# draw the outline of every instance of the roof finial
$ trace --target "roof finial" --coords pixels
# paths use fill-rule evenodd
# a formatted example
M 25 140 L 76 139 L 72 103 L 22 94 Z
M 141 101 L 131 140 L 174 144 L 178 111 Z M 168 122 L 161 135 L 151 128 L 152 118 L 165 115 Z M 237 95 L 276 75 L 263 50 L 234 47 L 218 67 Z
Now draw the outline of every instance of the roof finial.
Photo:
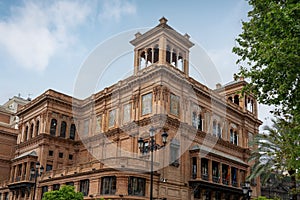
M 166 24 L 168 20 L 167 20 L 164 16 L 159 20 L 160 24 Z

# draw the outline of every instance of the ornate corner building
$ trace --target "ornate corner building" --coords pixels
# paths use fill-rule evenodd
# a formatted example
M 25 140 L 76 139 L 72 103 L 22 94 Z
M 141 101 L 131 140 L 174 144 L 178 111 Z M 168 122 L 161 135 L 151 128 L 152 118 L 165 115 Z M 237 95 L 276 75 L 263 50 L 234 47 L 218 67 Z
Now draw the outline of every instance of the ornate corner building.
M 84 194 L 84 199 L 136 199 L 145 200 L 150 198 L 150 145 L 149 128 L 153 127 L 155 131 L 154 139 L 156 144 L 162 144 L 161 133 L 168 132 L 167 144 L 153 153 L 154 158 L 153 193 L 154 199 L 184 200 L 189 199 L 242 199 L 242 187 L 251 169 L 251 164 L 247 161 L 251 151 L 248 142 L 257 133 L 261 122 L 257 117 L 257 103 L 252 95 L 241 97 L 239 92 L 247 82 L 239 78 L 223 86 L 218 84 L 216 89 L 211 89 L 189 76 L 189 51 L 193 45 L 188 34 L 182 35 L 167 24 L 167 19 L 162 18 L 157 26 L 143 34 L 137 33 L 131 43 L 134 47 L 134 70 L 133 75 L 83 100 L 76 99 L 64 94 L 51 90 L 45 92 L 22 107 L 16 114 L 18 118 L 18 128 L 7 131 L 14 135 L 16 146 L 12 145 L 13 154 L 0 156 L 10 157 L 0 170 L 0 174 L 6 174 L 0 184 L 0 200 L 8 200 L 32 199 L 35 190 L 35 199 L 41 199 L 46 191 L 57 190 L 63 185 L 71 185 Z M 37 162 L 44 167 L 44 171 L 36 180 L 30 172 Z M 259 181 L 252 180 L 253 196 L 259 196 L 260 190 Z M 144 151 L 140 151 L 138 142 L 141 137 L 144 142 Z

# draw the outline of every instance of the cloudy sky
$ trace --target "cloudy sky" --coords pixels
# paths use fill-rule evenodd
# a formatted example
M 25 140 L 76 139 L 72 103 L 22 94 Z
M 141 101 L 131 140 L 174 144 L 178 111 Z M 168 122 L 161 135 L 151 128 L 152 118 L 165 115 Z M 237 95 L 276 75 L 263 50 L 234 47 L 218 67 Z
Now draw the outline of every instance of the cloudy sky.
M 73 94 L 76 78 L 85 60 L 98 45 L 123 32 L 135 29 L 155 27 L 163 15 L 169 20 L 168 24 L 182 34 L 187 33 L 191 36 L 191 40 L 201 46 L 210 58 L 221 76 L 221 84 L 227 83 L 232 80 L 232 75 L 238 71 L 238 67 L 235 63 L 237 57 L 230 52 L 235 44 L 234 39 L 242 32 L 241 25 L 242 20 L 247 20 L 247 13 L 250 9 L 246 1 L 240 0 L 201 0 L 183 1 L 167 0 L 163 1 L 157 0 L 150 1 L 136 0 L 100 0 L 40 1 L 36 0 L 10 1 L 1 0 L 0 5 L 0 92 L 0 104 L 4 103 L 9 98 L 19 94 L 26 99 L 29 95 L 32 99 L 50 88 L 71 95 Z M 133 53 L 129 58 L 123 60 L 120 67 L 127 68 L 127 72 L 132 71 Z M 99 88 L 103 88 L 111 83 L 101 82 Z M 116 82 L 120 77 L 111 76 L 111 81 Z M 118 71 L 118 65 L 113 69 Z

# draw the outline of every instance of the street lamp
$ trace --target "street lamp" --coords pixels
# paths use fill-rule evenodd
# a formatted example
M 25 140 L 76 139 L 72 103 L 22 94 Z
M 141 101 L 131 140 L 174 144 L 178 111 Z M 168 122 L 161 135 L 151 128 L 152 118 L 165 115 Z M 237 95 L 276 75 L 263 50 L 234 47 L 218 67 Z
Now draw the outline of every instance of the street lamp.
M 37 177 L 42 175 L 42 174 L 44 171 L 44 167 L 40 165 L 40 162 L 36 162 L 35 167 L 36 168 L 31 168 L 30 172 L 31 176 L 34 176 L 34 185 L 33 196 L 32 200 L 35 200 L 36 187 L 37 183 Z
M 150 200 L 153 200 L 153 151 L 155 151 L 165 146 L 167 142 L 168 133 L 165 130 L 161 135 L 163 144 L 162 146 L 160 145 L 155 143 L 155 139 L 154 138 L 155 134 L 155 129 L 152 127 L 149 129 L 150 141 L 149 147 L 144 145 L 145 143 L 143 139 L 141 137 L 138 141 L 138 145 L 141 153 L 142 152 L 143 153 L 148 151 L 148 148 L 150 148 L 151 165 L 150 178 Z
M 245 199 L 250 200 L 251 194 L 252 196 L 252 191 L 250 187 L 250 181 L 249 183 L 248 181 L 244 183 L 246 184 L 242 187 L 243 193 L 245 197 Z

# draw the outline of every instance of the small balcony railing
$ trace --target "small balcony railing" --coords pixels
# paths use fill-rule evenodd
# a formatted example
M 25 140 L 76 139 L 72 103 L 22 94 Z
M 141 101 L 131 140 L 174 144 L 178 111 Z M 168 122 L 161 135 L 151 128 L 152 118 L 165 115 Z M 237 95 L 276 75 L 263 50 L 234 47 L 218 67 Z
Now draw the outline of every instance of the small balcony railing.
M 228 185 L 229 185 L 229 181 L 228 180 L 223 178 L 222 181 L 223 184 Z
M 237 181 L 232 180 L 232 186 L 237 187 L 238 187 L 238 185 Z
M 202 176 L 201 176 L 203 180 L 206 180 L 207 182 L 208 178 L 208 174 L 202 174 Z
M 212 179 L 214 183 L 219 183 L 220 181 L 220 177 L 216 176 L 213 176 Z

